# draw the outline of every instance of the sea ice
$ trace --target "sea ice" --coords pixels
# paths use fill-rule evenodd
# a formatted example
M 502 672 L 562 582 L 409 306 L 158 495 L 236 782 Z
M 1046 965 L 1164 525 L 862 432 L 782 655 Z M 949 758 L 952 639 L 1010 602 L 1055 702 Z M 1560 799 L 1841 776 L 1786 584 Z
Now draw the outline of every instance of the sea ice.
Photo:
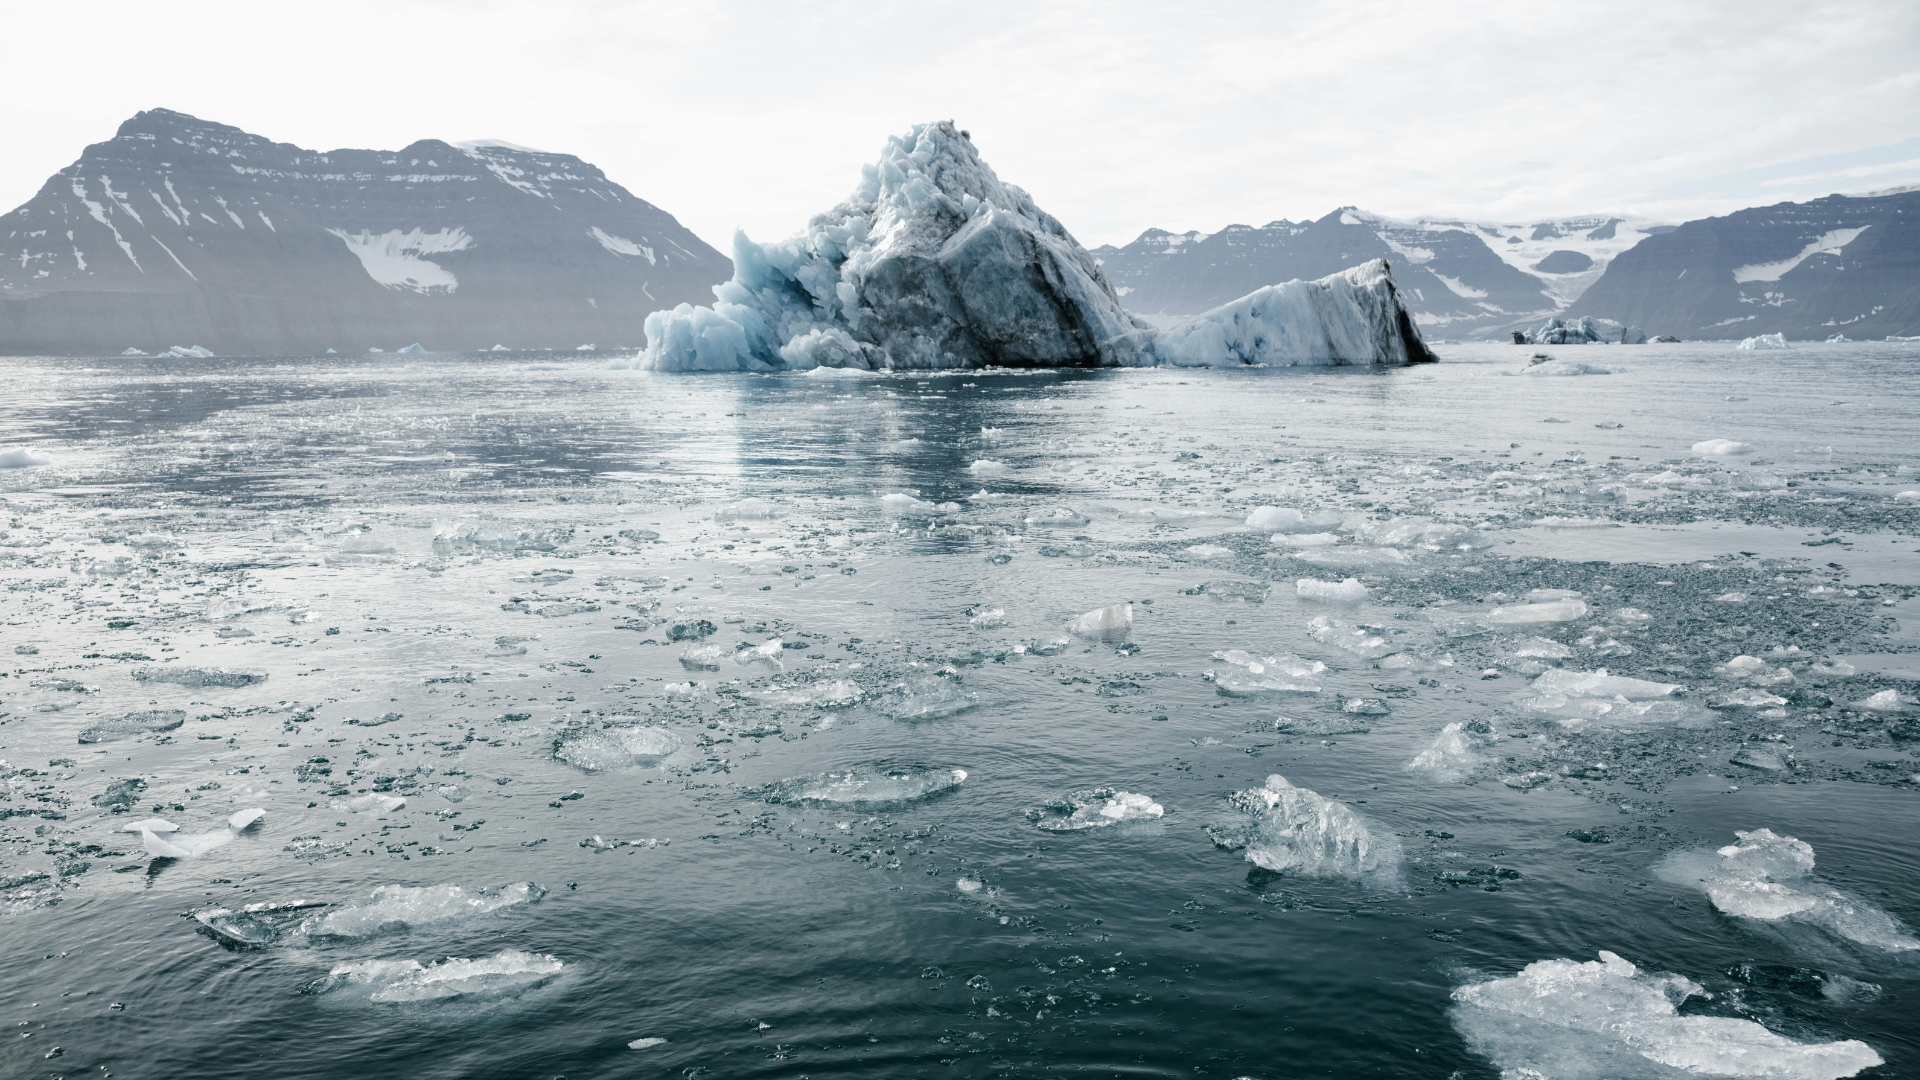
M 733 247 L 734 277 L 714 289 L 716 304 L 655 312 L 645 321 L 648 345 L 637 366 L 667 371 L 766 371 L 841 368 L 890 370 L 1152 364 L 1389 363 L 1431 359 L 1392 283 L 1386 264 L 1379 260 L 1318 281 L 1271 286 L 1170 330 L 1156 343 L 1154 330 L 1124 309 L 1096 259 L 1021 189 L 1003 183 L 981 159 L 967 133 L 940 121 L 892 138 L 853 194 L 788 241 L 758 244 L 737 232 Z
M 873 807 L 903 804 L 957 789 L 969 776 L 961 769 L 901 770 L 884 771 L 876 769 L 858 768 L 840 772 L 830 772 L 790 778 L 778 781 L 762 789 L 767 802 L 839 805 L 858 807 Z
M 682 740 L 666 728 L 646 726 L 596 730 L 567 736 L 557 739 L 552 753 L 557 760 L 588 771 L 601 771 L 635 766 L 646 767 L 655 766 L 681 748 Z
M 145 734 L 176 730 L 184 724 L 185 714 L 182 710 L 146 710 L 94 722 L 80 732 L 78 742 L 83 745 L 117 740 Z
M 368 899 L 344 905 L 306 919 L 298 930 L 313 939 L 356 939 L 407 932 L 416 927 L 460 919 L 536 904 L 548 894 L 546 888 L 531 882 L 518 882 L 496 887 L 469 890 L 454 884 L 426 886 L 383 885 L 373 889 Z
M 1450 782 L 1457 782 L 1466 778 L 1488 759 L 1488 753 L 1498 742 L 1497 733 L 1490 721 L 1483 719 L 1447 723 L 1432 744 L 1406 764 L 1407 771 L 1427 773 L 1437 779 Z
M 15 448 L 0 452 L 0 469 L 10 469 L 42 466 L 50 464 L 52 459 L 35 453 L 31 450 L 24 448 Z
M 1040 809 L 1028 813 L 1039 827 L 1050 831 L 1067 832 L 1107 827 L 1126 822 L 1157 820 L 1163 816 L 1164 808 L 1148 796 L 1108 787 L 1075 792 Z
M 1207 672 L 1220 694 L 1230 696 L 1246 696 L 1265 693 L 1319 693 L 1321 688 L 1315 677 L 1326 670 L 1326 665 L 1319 661 L 1308 661 L 1291 654 L 1275 656 L 1257 656 L 1238 649 L 1214 653 L 1212 658 L 1232 666 Z
M 1349 577 L 1338 583 L 1309 578 L 1299 579 L 1296 586 L 1297 594 L 1303 600 L 1342 605 L 1356 605 L 1367 599 L 1367 587 L 1354 578 Z
M 1385 885 L 1398 877 L 1402 847 L 1391 832 L 1379 828 L 1346 805 L 1290 784 L 1282 775 L 1270 775 L 1263 787 L 1236 792 L 1228 801 L 1234 816 L 1206 827 L 1215 846 L 1230 850 L 1245 849 L 1247 861 L 1270 871 L 1295 873 L 1307 876 L 1362 879 Z
M 1920 941 L 1887 912 L 1869 902 L 1828 886 L 1811 876 L 1816 857 L 1809 843 L 1765 829 L 1735 832 L 1737 843 L 1714 850 L 1698 849 L 1674 853 L 1655 867 L 1656 876 L 1669 883 L 1701 887 L 1717 909 L 1730 915 L 1771 922 L 1789 919 L 1810 925 L 1859 944 L 1889 952 L 1920 951 Z
M 512 995 L 545 984 L 559 975 L 566 965 L 554 956 L 509 949 L 482 959 L 451 958 L 424 966 L 415 961 L 372 960 L 336 965 L 328 975 L 303 989 L 304 994 L 322 994 L 351 988 L 366 990 L 370 1001 L 383 1004 L 420 1002 L 461 998 L 479 998 Z
M 1529 964 L 1517 974 L 1464 985 L 1454 990 L 1451 1020 L 1471 1049 L 1492 1061 L 1511 1080 L 1654 1080 L 1690 1076 L 1787 1080 L 1836 1080 L 1882 1064 L 1880 1056 L 1860 1041 L 1800 1042 L 1777 1035 L 1755 1021 L 1723 1016 L 1681 1015 L 1678 1006 L 1704 989 L 1683 976 L 1647 974 L 1615 954 L 1601 950 L 1598 961 L 1546 960 Z
M 1315 640 L 1338 648 L 1364 659 L 1378 659 L 1399 651 L 1399 647 L 1385 638 L 1382 627 L 1369 624 L 1351 624 L 1323 615 L 1315 618 L 1308 623 L 1309 634 Z
M 1131 602 L 1104 607 L 1087 612 L 1070 622 L 1066 627 L 1070 633 L 1084 638 L 1106 641 L 1122 641 L 1129 635 L 1133 620 L 1133 608 Z

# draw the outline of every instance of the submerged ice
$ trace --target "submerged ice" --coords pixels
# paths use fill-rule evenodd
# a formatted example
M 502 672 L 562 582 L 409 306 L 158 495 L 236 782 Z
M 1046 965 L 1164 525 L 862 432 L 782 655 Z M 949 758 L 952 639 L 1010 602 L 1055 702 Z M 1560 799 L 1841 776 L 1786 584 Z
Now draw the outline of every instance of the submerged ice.
M 661 371 L 908 370 L 999 367 L 1405 363 L 1431 360 L 1382 259 L 1315 281 L 1271 285 L 1159 334 L 1125 310 L 1097 260 L 1022 189 L 1002 182 L 977 152 L 968 133 L 939 121 L 891 138 L 850 197 L 786 241 L 762 244 L 735 234 L 733 279 L 715 288 L 715 305 L 655 312 L 645 321 L 648 344 L 637 365 Z
M 1837 1080 L 1883 1063 L 1875 1050 L 1860 1041 L 1802 1042 L 1782 1036 L 1749 1019 L 1681 1014 L 1678 1006 L 1704 989 L 1682 975 L 1646 973 L 1612 952 L 1600 951 L 1598 961 L 1546 960 L 1531 963 L 1515 975 L 1462 985 L 1453 992 L 1452 1021 L 1469 1046 L 1500 1068 L 1502 1077 L 1542 1080 L 1663 1080 L 1670 1077 L 1699 1076 L 1777 1080 Z
M 1154 821 L 1164 816 L 1164 808 L 1149 796 L 1108 787 L 1076 792 L 1029 813 L 1029 817 L 1041 829 L 1059 832 L 1074 832 L 1113 826 L 1128 822 Z

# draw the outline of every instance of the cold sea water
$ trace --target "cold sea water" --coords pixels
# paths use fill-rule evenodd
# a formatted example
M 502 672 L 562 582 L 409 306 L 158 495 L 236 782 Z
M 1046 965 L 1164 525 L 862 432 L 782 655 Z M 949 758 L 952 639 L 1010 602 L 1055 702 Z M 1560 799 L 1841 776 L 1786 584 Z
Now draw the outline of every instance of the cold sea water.
M 1441 364 L 1401 370 L 1150 370 L 871 377 L 649 376 L 574 357 L 16 360 L 0 405 L 0 956 L 1 1076 L 26 1078 L 491 1077 L 1810 1077 L 1920 1075 L 1920 349 L 1912 344 L 1806 345 L 1772 353 L 1693 345 L 1550 348 L 1570 374 L 1521 373 L 1531 348 L 1440 345 Z

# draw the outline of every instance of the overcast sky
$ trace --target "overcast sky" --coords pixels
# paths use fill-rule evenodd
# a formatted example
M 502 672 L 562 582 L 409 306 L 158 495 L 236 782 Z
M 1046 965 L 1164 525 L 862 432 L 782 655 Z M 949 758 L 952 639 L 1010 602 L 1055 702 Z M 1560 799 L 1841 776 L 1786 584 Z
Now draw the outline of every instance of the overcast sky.
M 1331 0 L 1300 3 L 1000 2 L 619 3 L 591 1 L 334 0 L 321 4 L 0 1 L 0 66 L 11 89 L 0 109 L 0 208 L 15 206 L 136 110 L 165 106 L 309 148 L 398 148 L 419 138 L 493 138 L 582 156 L 725 251 L 736 226 L 763 240 L 784 237 L 847 194 L 889 134 L 926 119 L 956 119 L 1004 179 L 1022 185 L 1088 245 L 1126 242 L 1150 225 L 1178 230 L 1316 217 L 1347 203 L 1385 214 L 1518 222 L 1583 213 L 1640 213 L 1677 221 L 1754 204 L 1920 183 L 1920 2 L 1781 0 L 1443 4 Z

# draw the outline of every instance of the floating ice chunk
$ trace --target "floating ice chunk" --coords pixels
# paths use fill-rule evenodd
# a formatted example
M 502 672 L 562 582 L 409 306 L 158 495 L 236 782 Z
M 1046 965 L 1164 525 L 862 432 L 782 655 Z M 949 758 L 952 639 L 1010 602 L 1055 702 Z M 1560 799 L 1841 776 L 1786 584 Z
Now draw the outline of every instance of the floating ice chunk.
M 1708 706 L 1715 708 L 1761 708 L 1786 704 L 1786 699 L 1755 687 L 1741 687 L 1708 699 Z
M 721 661 L 727 654 L 721 646 L 716 644 L 696 644 L 688 645 L 679 657 L 679 661 L 683 668 L 690 671 L 705 670 L 719 670 Z
M 1559 669 L 1552 669 L 1540 675 L 1531 685 L 1535 693 L 1544 696 L 1617 698 L 1629 701 L 1643 701 L 1670 697 L 1680 691 L 1681 686 L 1610 675 L 1603 669 L 1588 673 Z
M 715 510 L 713 519 L 717 522 L 726 522 L 750 520 L 765 520 L 776 516 L 776 508 L 766 500 L 755 497 L 748 497 L 731 503 L 725 504 Z
M 667 1044 L 669 1040 L 658 1037 L 644 1037 L 629 1041 L 627 1045 L 630 1050 L 644 1050 Z
M 319 902 L 265 902 L 249 904 L 238 910 L 218 906 L 193 912 L 202 932 L 227 948 L 241 950 L 265 948 L 281 940 L 301 917 L 300 912 L 325 905 Z
M 1720 456 L 1752 453 L 1753 447 L 1746 443 L 1725 439 L 1711 439 L 1692 444 L 1691 451 L 1696 454 Z
M 1354 578 L 1349 577 L 1337 583 L 1310 578 L 1299 579 L 1296 586 L 1297 595 L 1304 600 L 1331 604 L 1356 605 L 1364 601 L 1368 596 L 1366 586 Z
M 1405 518 L 1379 522 L 1368 522 L 1354 531 L 1373 543 L 1386 548 L 1412 547 L 1430 551 L 1469 551 L 1489 547 L 1492 543 L 1475 530 L 1459 525 L 1434 523 L 1424 518 Z
M 923 501 L 903 493 L 893 493 L 881 497 L 880 502 L 884 511 L 895 516 L 915 518 L 925 518 L 942 516 L 957 513 L 962 509 L 956 502 L 937 503 Z
M 401 797 L 378 793 L 370 793 L 345 801 L 345 807 L 355 813 L 369 812 L 381 816 L 404 808 L 406 800 Z
M 1234 550 L 1223 545 L 1209 544 L 1201 544 L 1186 548 L 1183 553 L 1190 558 L 1201 560 L 1210 560 L 1230 558 L 1235 554 Z
M 137 348 L 130 347 L 119 354 L 124 357 L 143 357 L 149 355 L 145 352 Z
M 1573 657 L 1573 650 L 1567 646 L 1549 639 L 1535 636 L 1522 639 L 1513 644 L 1511 652 L 1513 656 L 1527 658 L 1563 659 Z
M 857 768 L 842 772 L 829 772 L 779 780 L 763 789 L 763 796 L 769 803 L 797 803 L 875 807 L 904 804 L 955 790 L 967 779 L 968 773 L 959 769 L 901 770 L 882 771 L 875 769 Z
M 1447 723 L 1432 744 L 1406 764 L 1407 771 L 1426 773 L 1442 781 L 1457 782 L 1469 776 L 1489 759 L 1489 751 L 1499 740 L 1492 723 L 1484 719 Z
M 78 742 L 83 745 L 117 740 L 145 734 L 176 730 L 184 724 L 185 714 L 182 710 L 148 710 L 94 722 L 80 732 Z
M 1333 569 L 1353 570 L 1388 569 L 1410 565 L 1413 560 L 1406 552 L 1388 547 L 1358 546 L 1339 546 L 1335 547 L 1313 547 L 1293 553 L 1291 557 L 1303 562 Z
M 1531 363 L 1513 374 L 1529 376 L 1564 376 L 1609 375 L 1616 373 L 1617 369 L 1605 367 L 1577 360 L 1549 358 Z
M 1003 463 L 984 458 L 975 460 L 970 466 L 968 471 L 974 475 L 983 476 L 994 476 L 1003 475 L 1011 471 L 1010 467 Z
M 265 811 L 259 808 L 248 808 L 236 812 L 229 816 L 227 826 L 236 833 L 244 831 L 252 826 L 264 817 Z
M 1264 787 L 1236 792 L 1228 801 L 1234 816 L 1206 827 L 1215 845 L 1228 850 L 1245 849 L 1247 861 L 1268 870 L 1318 877 L 1338 877 L 1367 880 L 1384 885 L 1398 878 L 1401 850 L 1398 839 L 1343 804 L 1290 784 L 1282 775 L 1269 775 Z
M 742 666 L 762 665 L 776 672 L 784 671 L 784 663 L 782 659 L 784 644 L 780 638 L 773 638 L 757 646 L 748 646 L 743 641 L 733 654 L 735 662 Z
M 1900 492 L 1893 496 L 1893 500 L 1898 503 L 1920 503 L 1920 489 L 1914 489 Z
M 681 748 L 682 740 L 668 729 L 650 726 L 638 726 L 590 731 L 562 737 L 556 740 L 553 750 L 555 759 L 588 771 L 601 771 L 635 766 L 654 767 Z
M 233 840 L 236 834 L 228 829 L 220 829 L 204 833 L 190 834 L 171 832 L 165 836 L 149 830 L 142 830 L 140 834 L 145 851 L 157 858 L 183 859 L 196 857 Z
M 1879 712 L 1892 712 L 1904 710 L 1906 703 L 1896 689 L 1885 689 L 1854 703 L 1854 707 Z
M 317 939 L 356 939 L 406 932 L 416 927 L 473 917 L 536 904 L 548 894 L 546 888 L 531 882 L 516 882 L 494 888 L 467 889 L 455 884 L 424 886 L 383 885 L 373 889 L 368 898 L 307 918 L 299 930 L 309 937 Z
M 1278 533 L 1271 537 L 1270 542 L 1277 546 L 1303 548 L 1331 546 L 1339 543 L 1341 537 L 1331 532 L 1294 534 Z
M 1860 1041 L 1800 1042 L 1780 1036 L 1754 1021 L 1730 1017 L 1680 1014 L 1677 1006 L 1703 989 L 1682 976 L 1646 974 L 1612 952 L 1601 951 L 1597 962 L 1578 963 L 1567 959 L 1537 961 L 1513 975 L 1461 986 L 1454 991 L 1451 1019 L 1468 1046 L 1515 1080 L 1664 1080 L 1671 1077 L 1698 1076 L 1776 1080 L 1836 1080 L 1882 1064 L 1880 1056 Z
M 158 355 L 175 358 L 196 358 L 201 359 L 212 358 L 216 355 L 206 348 L 197 345 L 186 347 L 175 345 Z
M 883 695 L 878 706 L 879 711 L 893 719 L 909 721 L 939 719 L 966 711 L 978 705 L 979 699 L 976 693 L 962 691 L 950 681 L 933 676 L 910 681 L 891 688 Z
M 263 672 L 247 672 L 195 667 L 142 667 L 133 672 L 133 678 L 142 682 L 170 683 L 193 688 L 238 688 L 265 682 L 269 676 Z
M 1735 347 L 1740 350 L 1752 351 L 1773 350 L 1785 350 L 1791 348 L 1782 333 L 1774 333 L 1745 338 Z
M 1003 607 L 991 606 L 983 606 L 970 610 L 969 615 L 969 625 L 975 629 L 990 629 L 1006 625 L 1006 613 Z
M 451 958 L 424 966 L 415 961 L 365 961 L 338 965 L 324 978 L 303 989 L 304 994 L 323 994 L 352 988 L 365 990 L 371 1002 L 386 1004 L 510 996 L 548 983 L 563 971 L 565 964 L 554 956 L 509 949 L 482 959 Z
M 1670 883 L 1702 888 L 1718 910 L 1731 915 L 1769 922 L 1787 920 L 1807 924 L 1844 939 L 1879 950 L 1900 953 L 1920 950 L 1920 940 L 1890 914 L 1869 902 L 1833 888 L 1811 876 L 1816 857 L 1811 846 L 1800 840 L 1764 829 L 1736 832 L 1737 843 L 1714 850 L 1699 849 L 1677 852 L 1655 866 L 1655 875 Z
M 855 682 L 847 680 L 837 680 L 833 682 L 802 687 L 780 688 L 749 692 L 743 695 L 762 704 L 792 706 L 829 706 L 850 704 L 859 701 L 865 694 Z
M 417 342 L 401 348 L 395 351 L 400 354 L 422 354 L 428 351 L 419 343 Z
M 1497 625 L 1530 625 L 1571 622 L 1586 617 L 1589 609 L 1583 600 L 1576 598 L 1566 598 L 1537 603 L 1499 606 L 1487 613 L 1485 617 L 1488 622 Z
M 1695 703 L 1671 700 L 1681 689 L 1677 684 L 1666 684 L 1610 675 L 1603 669 L 1589 673 L 1557 668 L 1544 671 L 1530 686 L 1536 696 L 1523 702 L 1528 709 L 1560 717 L 1566 726 L 1577 727 L 1588 722 L 1598 722 L 1610 727 L 1669 726 L 1695 727 L 1712 723 L 1711 715 Z
M 1159 820 L 1164 814 L 1164 808 L 1148 796 L 1107 787 L 1083 791 L 1077 791 L 1038 810 L 1030 811 L 1028 816 L 1041 828 L 1051 831 L 1068 832 L 1108 827 L 1126 822 Z
M 128 832 L 151 832 L 159 834 L 176 832 L 178 828 L 175 824 L 164 819 L 153 818 L 129 823 L 123 827 L 121 831 Z
M 1382 627 L 1369 624 L 1351 624 L 1323 615 L 1315 618 L 1308 623 L 1309 634 L 1315 640 L 1341 649 L 1364 659 L 1378 659 L 1399 651 L 1399 647 L 1385 638 Z
M 1104 607 L 1087 612 L 1070 622 L 1066 628 L 1070 633 L 1084 638 L 1106 641 L 1117 641 L 1125 639 L 1130 633 L 1133 620 L 1133 607 L 1131 602 Z
M 669 698 L 698 698 L 705 694 L 707 687 L 704 681 L 690 681 L 682 683 L 665 683 L 662 688 L 663 695 Z
M 15 448 L 0 452 L 0 469 L 11 469 L 43 466 L 51 464 L 52 459 L 25 448 Z
M 1026 524 L 1047 527 L 1079 527 L 1089 524 L 1091 519 L 1070 506 L 1056 505 L 1040 510 L 1024 519 Z
M 1314 527 L 1308 523 L 1308 519 L 1298 509 L 1270 506 L 1259 506 L 1251 511 L 1246 520 L 1246 526 L 1257 530 L 1278 533 L 1301 533 L 1313 531 Z
M 1265 693 L 1319 693 L 1321 688 L 1315 677 L 1326 670 L 1326 665 L 1319 661 L 1309 661 L 1291 654 L 1275 656 L 1255 656 L 1240 649 L 1214 653 L 1212 658 L 1233 666 L 1207 672 L 1219 693 L 1229 696 L 1246 696 Z

